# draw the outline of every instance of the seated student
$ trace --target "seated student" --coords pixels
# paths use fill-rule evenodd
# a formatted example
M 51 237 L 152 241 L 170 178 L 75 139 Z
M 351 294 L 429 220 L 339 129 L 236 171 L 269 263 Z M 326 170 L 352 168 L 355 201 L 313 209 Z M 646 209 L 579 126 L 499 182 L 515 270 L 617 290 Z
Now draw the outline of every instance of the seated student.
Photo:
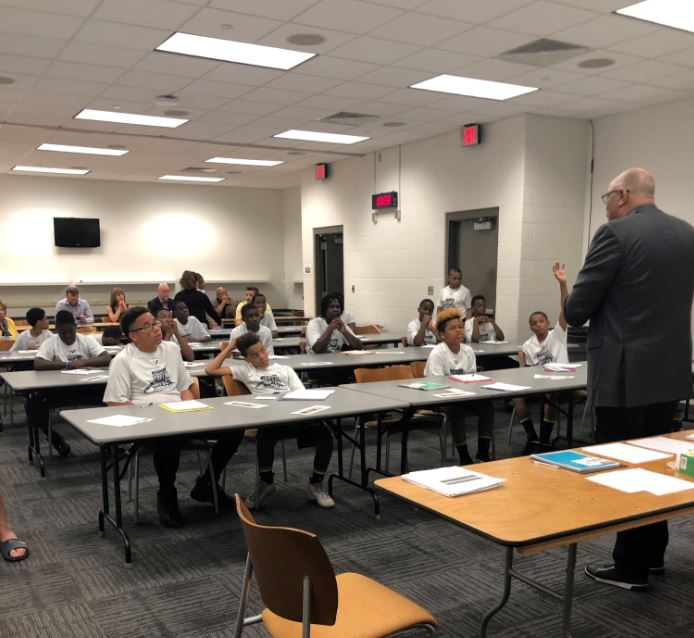
M 175 343 L 179 346 L 183 360 L 190 362 L 195 361 L 195 355 L 186 338 L 181 335 L 174 320 L 172 312 L 165 309 L 160 309 L 155 316 L 157 321 L 159 321 L 162 334 L 162 341 L 169 341 Z
M 212 339 L 205 325 L 199 321 L 196 317 L 190 316 L 186 303 L 180 301 L 175 304 L 174 312 L 175 324 L 179 335 L 187 339 L 188 342 L 206 342 Z
M 15 323 L 12 318 L 7 316 L 7 306 L 0 300 L 0 336 L 5 337 L 17 337 L 17 331 Z
M 122 340 L 123 334 L 120 325 L 115 325 L 113 326 L 106 326 L 103 331 L 101 338 L 101 342 L 103 346 L 119 346 L 122 344 Z
M 454 374 L 476 373 L 476 361 L 474 351 L 462 342 L 464 331 L 460 311 L 456 308 L 446 308 L 437 315 L 437 329 L 441 342 L 430 352 L 425 369 L 425 376 L 446 376 Z M 482 462 L 491 460 L 489 454 L 493 424 L 493 407 L 491 401 L 483 400 L 466 403 L 454 403 L 442 407 L 449 421 L 461 465 L 468 465 L 473 462 L 468 451 L 466 440 L 464 413 L 466 409 L 478 415 L 478 443 L 476 460 Z
M 264 294 L 258 293 L 253 298 L 252 302 L 259 311 L 261 325 L 267 327 L 271 332 L 272 338 L 277 338 L 279 334 L 272 312 L 268 311 L 268 307 L 267 300 Z
M 494 319 L 486 315 L 486 298 L 482 295 L 475 295 L 471 300 L 471 304 L 472 316 L 465 321 L 465 336 L 466 342 L 479 342 L 500 341 L 504 341 L 504 333 L 496 323 Z
M 418 346 L 427 345 L 435 345 L 437 342 L 436 334 L 432 331 L 433 327 L 432 318 L 434 311 L 434 303 L 429 299 L 422 299 L 418 307 L 418 318 L 409 322 L 407 329 L 407 341 L 408 345 Z
M 121 328 L 131 342 L 113 359 L 103 400 L 110 406 L 136 405 L 141 406 L 157 403 L 192 399 L 191 379 L 185 368 L 178 346 L 170 341 L 163 341 L 159 323 L 145 307 L 138 306 L 128 309 L 121 319 Z M 153 460 L 158 479 L 157 506 L 160 522 L 165 527 L 180 527 L 184 522 L 179 509 L 175 481 L 180 457 L 181 437 L 172 435 L 148 439 L 143 442 L 153 451 Z M 233 499 L 225 494 L 218 482 L 219 477 L 238 447 L 243 437 L 243 429 L 211 432 L 208 437 L 218 440 L 211 453 L 215 477 L 210 477 L 209 467 L 196 483 L 190 495 L 193 500 L 213 503 L 213 488 L 217 491 L 219 506 L 228 509 L 235 507 Z M 207 433 L 196 433 L 197 437 L 205 438 Z
M 184 302 L 188 309 L 190 315 L 198 319 L 199 322 L 207 324 L 209 318 L 211 321 L 210 325 L 215 326 L 220 323 L 220 319 L 217 313 L 206 294 L 197 289 L 201 282 L 201 275 L 192 271 L 187 270 L 183 272 L 179 282 L 181 289 L 176 294 L 174 298 L 174 302 Z
M 456 267 L 451 267 L 448 272 L 447 285 L 439 292 L 439 301 L 437 309 L 437 313 L 446 308 L 454 307 L 460 311 L 463 318 L 467 318 L 470 316 L 471 296 L 469 289 L 462 285 L 462 271 Z
M 345 309 L 344 295 L 340 293 L 335 293 L 339 298 L 343 311 L 340 317 L 344 324 L 348 326 L 354 333 L 356 329 L 356 324 L 351 313 Z
M 8 518 L 5 506 L 3 491 L 0 488 L 0 552 L 4 560 L 11 562 L 17 562 L 25 559 L 29 557 L 29 548 L 26 543 L 18 540 L 16 535 L 13 531 Z
M 248 304 L 252 303 L 253 297 L 257 294 L 259 294 L 259 290 L 257 287 L 248 285 L 245 290 L 245 299 L 237 304 L 236 308 L 235 317 L 235 325 L 237 326 L 242 323 L 242 317 L 241 312 L 243 307 Z M 272 313 L 272 309 L 268 303 L 267 305 L 266 312 Z
M 150 300 L 147 304 L 149 310 L 154 316 L 160 309 L 166 309 L 173 312 L 174 308 L 174 300 L 170 298 L 170 286 L 165 282 L 161 282 L 157 288 L 157 296 Z
M 69 311 L 60 311 L 56 314 L 55 321 L 57 333 L 42 343 L 34 360 L 34 370 L 76 369 L 86 367 L 108 367 L 111 361 L 111 357 L 92 335 L 77 334 L 74 316 Z M 100 388 L 83 384 L 79 386 L 44 390 L 33 394 L 26 404 L 27 416 L 28 421 L 35 424 L 47 434 L 50 406 L 58 400 L 64 402 L 73 398 L 76 404 L 101 404 Z M 70 454 L 70 447 L 59 433 L 52 429 L 51 443 L 62 457 Z
M 560 310 L 557 324 L 551 330 L 548 317 L 543 311 L 534 311 L 529 318 L 529 326 L 534 335 L 523 343 L 523 350 L 518 354 L 521 366 L 542 366 L 549 363 L 569 363 L 567 344 L 567 324 L 564 317 L 563 310 L 564 301 L 568 295 L 565 269 L 558 263 L 554 263 L 553 268 L 553 273 L 560 286 Z M 513 404 L 518 418 L 527 435 L 527 441 L 522 451 L 523 454 L 529 454 L 537 446 L 538 438 L 525 400 L 521 398 L 513 399 Z M 549 448 L 551 435 L 555 422 L 555 408 L 546 403 L 540 426 L 539 446 Z
M 309 480 L 307 491 L 309 498 L 325 509 L 334 507 L 334 502 L 323 486 L 323 482 L 331 457 L 333 445 L 333 437 L 329 430 L 320 423 L 300 423 L 281 426 L 260 428 L 258 432 L 257 448 L 260 481 L 257 497 L 255 492 L 245 500 L 250 509 L 257 509 L 266 497 L 271 496 L 276 490 L 273 481 L 274 450 L 277 442 L 282 439 L 296 437 L 299 448 L 315 446 L 313 473 Z M 270 364 L 268 354 L 257 334 L 250 332 L 238 338 L 236 345 L 244 359 L 243 363 L 232 368 L 221 367 L 225 359 L 231 356 L 232 344 L 228 345 L 206 368 L 206 373 L 211 376 L 222 376 L 227 374 L 246 385 L 251 392 L 262 394 L 272 394 L 304 389 L 303 385 L 295 372 L 291 367 L 275 363 Z
M 49 324 L 45 311 L 41 308 L 34 307 L 29 309 L 26 314 L 27 323 L 31 326 L 30 329 L 22 331 L 17 337 L 11 349 L 12 351 L 21 350 L 37 350 L 43 342 L 53 336 L 48 328 Z
M 216 304 L 215 309 L 222 320 L 227 319 L 234 319 L 236 310 L 236 305 L 229 296 L 225 288 L 220 286 L 216 290 Z
M 125 311 L 129 307 L 125 299 L 125 294 L 122 288 L 115 287 L 111 290 L 109 302 L 107 309 L 107 313 L 108 321 L 114 323 L 118 322 Z
M 327 293 L 321 301 L 320 315 L 310 320 L 306 329 L 306 337 L 310 351 L 314 353 L 332 353 L 339 352 L 346 346 L 354 350 L 360 350 L 364 348 L 361 342 L 352 331 L 341 319 L 343 309 L 339 294 L 333 293 Z
M 68 286 L 65 290 L 65 298 L 56 303 L 55 312 L 56 316 L 61 310 L 70 312 L 78 325 L 88 325 L 94 323 L 94 317 L 89 304 L 85 299 L 80 298 L 79 289 L 74 286 Z
M 238 339 L 243 335 L 249 333 L 253 333 L 257 335 L 268 355 L 274 355 L 274 351 L 270 329 L 260 323 L 260 314 L 257 307 L 253 304 L 246 304 L 242 310 L 242 315 L 243 323 L 233 329 L 230 334 L 230 345 L 234 348 Z

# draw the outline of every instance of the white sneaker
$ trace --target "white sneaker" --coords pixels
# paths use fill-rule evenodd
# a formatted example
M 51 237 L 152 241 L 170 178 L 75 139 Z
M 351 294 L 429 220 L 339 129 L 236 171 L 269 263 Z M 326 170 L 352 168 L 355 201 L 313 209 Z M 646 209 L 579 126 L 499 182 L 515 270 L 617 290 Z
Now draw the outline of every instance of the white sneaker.
M 266 497 L 274 495 L 277 492 L 274 483 L 267 483 L 263 480 L 259 480 L 258 490 L 250 494 L 245 500 L 247 507 L 252 510 L 258 509 Z
M 308 483 L 307 490 L 307 494 L 310 500 L 315 501 L 318 506 L 325 508 L 332 508 L 336 505 L 334 501 L 325 489 L 322 483 Z

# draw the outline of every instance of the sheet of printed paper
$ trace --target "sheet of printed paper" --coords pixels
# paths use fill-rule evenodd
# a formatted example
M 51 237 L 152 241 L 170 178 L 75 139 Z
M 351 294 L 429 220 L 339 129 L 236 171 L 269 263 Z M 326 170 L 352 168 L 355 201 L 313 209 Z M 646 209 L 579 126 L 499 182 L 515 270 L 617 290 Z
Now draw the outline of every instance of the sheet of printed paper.
M 660 452 L 622 443 L 609 443 L 598 445 L 588 446 L 581 448 L 586 452 L 590 454 L 595 454 L 617 460 L 636 464 L 659 460 L 672 457 L 670 454 Z
M 483 388 L 491 390 L 510 392 L 516 392 L 531 389 L 527 386 L 522 386 L 500 382 L 496 382 L 494 383 L 482 386 Z
M 322 405 L 312 405 L 314 406 L 309 406 L 300 410 L 292 412 L 291 414 L 306 416 L 317 414 L 326 410 L 330 409 L 330 406 Z
M 587 477 L 587 480 L 628 493 L 633 493 L 645 491 L 658 496 L 694 489 L 694 482 L 684 480 L 639 468 L 620 470 L 602 473 L 594 476 Z
M 630 440 L 626 442 L 630 443 L 629 444 L 671 454 L 686 453 L 693 447 L 688 442 L 660 436 Z
M 464 396 L 474 396 L 475 394 L 474 392 L 470 392 L 462 390 L 451 389 L 444 392 L 437 394 L 432 395 L 438 398 L 452 398 Z
M 113 415 L 111 416 L 88 420 L 87 422 L 97 424 L 116 427 L 126 427 L 145 422 L 149 422 L 153 420 L 152 418 L 140 417 L 125 415 Z
M 102 369 L 86 368 L 78 368 L 76 369 L 60 370 L 60 373 L 64 374 L 79 375 L 88 375 L 97 373 L 102 372 Z
M 268 407 L 266 404 L 261 404 L 249 402 L 241 401 L 230 401 L 225 403 L 225 405 L 229 405 L 231 406 L 252 409 L 256 409 Z

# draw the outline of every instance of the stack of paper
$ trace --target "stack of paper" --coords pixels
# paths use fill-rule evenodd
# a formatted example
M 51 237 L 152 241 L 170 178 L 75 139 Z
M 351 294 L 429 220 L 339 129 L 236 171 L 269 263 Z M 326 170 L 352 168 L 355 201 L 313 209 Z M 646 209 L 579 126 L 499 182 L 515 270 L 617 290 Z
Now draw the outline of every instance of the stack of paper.
M 455 466 L 418 471 L 402 475 L 401 479 L 446 496 L 451 497 L 487 490 L 500 486 L 505 479 L 494 478 L 483 474 Z
M 661 436 L 657 436 L 627 441 L 630 444 L 641 447 L 666 453 L 672 455 L 680 453 L 687 453 L 693 446 L 688 442 Z
M 303 389 L 289 392 L 283 395 L 281 399 L 296 400 L 309 400 L 313 401 L 318 400 L 324 400 L 334 393 L 335 389 Z
M 530 386 L 522 386 L 500 382 L 496 382 L 481 387 L 488 390 L 507 392 L 518 392 L 530 389 Z
M 474 373 L 470 374 L 456 375 L 450 375 L 449 379 L 459 382 L 464 383 L 481 383 L 493 380 L 488 377 Z
M 610 472 L 586 478 L 593 482 L 627 493 L 633 493 L 645 491 L 658 496 L 694 489 L 694 482 L 684 480 L 638 468 Z
M 170 412 L 177 413 L 196 411 L 211 410 L 213 409 L 213 407 L 196 400 L 190 400 L 186 401 L 183 401 L 164 403 L 159 404 L 160 407 Z
M 89 420 L 86 422 L 115 427 L 126 427 L 145 422 L 152 421 L 152 418 L 140 417 L 125 415 L 113 415 L 111 416 Z
M 552 363 L 544 365 L 544 371 L 565 372 L 574 372 L 582 365 L 579 363 L 571 364 L 567 363 Z
M 609 443 L 584 447 L 583 450 L 592 454 L 596 454 L 625 462 L 637 464 L 668 458 L 672 455 L 621 443 Z

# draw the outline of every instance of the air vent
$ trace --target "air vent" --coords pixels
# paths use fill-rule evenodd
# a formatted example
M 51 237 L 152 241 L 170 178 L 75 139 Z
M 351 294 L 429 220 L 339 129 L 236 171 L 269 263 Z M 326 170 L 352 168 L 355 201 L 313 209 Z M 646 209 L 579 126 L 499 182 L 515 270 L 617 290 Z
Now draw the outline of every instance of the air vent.
M 498 59 L 506 61 L 535 66 L 542 67 L 553 65 L 586 53 L 591 50 L 586 47 L 556 40 L 546 39 L 539 39 L 527 44 L 505 52 L 499 55 Z
M 371 123 L 377 121 L 380 117 L 374 115 L 350 112 L 338 112 L 320 119 L 318 121 L 349 126 L 354 126 Z

